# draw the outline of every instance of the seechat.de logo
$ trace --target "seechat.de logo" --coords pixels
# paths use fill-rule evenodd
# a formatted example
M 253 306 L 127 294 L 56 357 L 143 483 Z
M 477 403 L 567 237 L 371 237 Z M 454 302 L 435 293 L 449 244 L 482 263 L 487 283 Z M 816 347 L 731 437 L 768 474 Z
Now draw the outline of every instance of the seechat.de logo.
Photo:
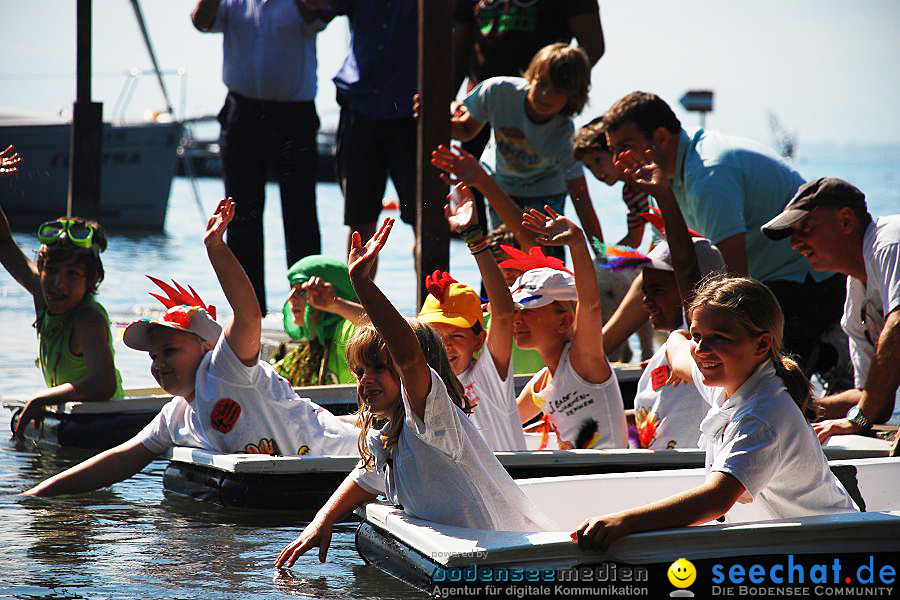
M 670 597 L 694 597 L 694 593 L 686 589 L 696 581 L 697 571 L 695 567 L 691 562 L 684 558 L 679 558 L 668 567 L 667 574 L 668 578 L 671 584 L 678 589 L 670 592 Z

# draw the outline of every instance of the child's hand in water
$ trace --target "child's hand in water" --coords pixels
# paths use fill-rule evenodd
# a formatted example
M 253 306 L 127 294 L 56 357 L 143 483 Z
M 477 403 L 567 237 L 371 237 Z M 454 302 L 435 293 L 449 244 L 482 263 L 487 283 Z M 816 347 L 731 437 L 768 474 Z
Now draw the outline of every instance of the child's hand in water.
M 447 197 L 449 203 L 444 206 L 444 214 L 448 222 L 451 231 L 458 233 L 478 223 L 478 216 L 474 204 L 474 197 L 470 189 L 464 183 L 460 182 L 453 187 Z
M 207 247 L 216 246 L 224 244 L 224 234 L 228 225 L 232 220 L 234 216 L 235 204 L 231 196 L 221 200 L 207 224 L 204 241 Z
M 557 213 L 549 206 L 545 205 L 546 215 L 535 209 L 532 209 L 522 214 L 522 224 L 524 228 L 536 234 L 538 242 L 543 245 L 550 245 L 554 246 L 567 245 L 583 241 L 584 237 L 582 230 L 571 220 Z
M 615 155 L 614 166 L 621 171 L 626 179 L 642 192 L 653 194 L 669 187 L 670 183 L 658 163 L 653 149 L 647 148 L 640 153 L 634 150 L 629 150 Z
M 18 167 L 23 161 L 22 157 L 15 150 L 13 145 L 9 145 L 4 150 L 0 151 L 0 175 L 12 175 L 18 172 Z
M 363 246 L 359 232 L 354 231 L 351 237 L 351 246 L 348 258 L 348 266 L 351 279 L 358 281 L 370 279 L 378 255 L 388 238 L 395 219 L 388 217 L 384 221 L 378 231 Z
M 332 526 L 328 524 L 322 524 L 314 520 L 306 527 L 296 539 L 283 549 L 274 563 L 274 567 L 291 567 L 299 557 L 312 547 L 319 546 L 319 561 L 325 563 L 332 533 Z
M 482 176 L 487 175 L 476 157 L 461 148 L 454 148 L 441 144 L 433 151 L 431 161 L 434 166 L 454 176 L 470 186 L 474 186 Z M 449 185 L 453 184 L 445 174 L 441 174 L 442 180 Z

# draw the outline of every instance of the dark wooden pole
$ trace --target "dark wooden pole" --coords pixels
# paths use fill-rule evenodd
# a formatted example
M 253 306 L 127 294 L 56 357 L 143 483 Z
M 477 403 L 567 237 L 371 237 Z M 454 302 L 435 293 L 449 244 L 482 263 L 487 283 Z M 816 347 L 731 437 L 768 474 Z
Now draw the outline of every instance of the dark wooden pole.
M 438 177 L 438 170 L 430 164 L 431 151 L 439 144 L 448 143 L 450 138 L 449 113 L 451 78 L 449 70 L 451 58 L 451 0 L 419 0 L 419 13 L 418 34 L 419 44 L 418 67 L 418 89 L 422 99 L 422 108 L 418 122 L 417 151 L 417 209 L 416 273 L 418 280 L 417 306 L 421 307 L 427 294 L 424 285 L 425 275 L 437 269 L 449 270 L 449 230 L 443 214 L 443 207 L 448 190 Z
M 73 105 L 73 116 L 69 157 L 69 181 L 67 214 L 95 218 L 100 216 L 100 188 L 103 132 L 102 115 L 102 103 L 91 102 L 91 0 L 77 0 L 77 79 L 76 100 Z

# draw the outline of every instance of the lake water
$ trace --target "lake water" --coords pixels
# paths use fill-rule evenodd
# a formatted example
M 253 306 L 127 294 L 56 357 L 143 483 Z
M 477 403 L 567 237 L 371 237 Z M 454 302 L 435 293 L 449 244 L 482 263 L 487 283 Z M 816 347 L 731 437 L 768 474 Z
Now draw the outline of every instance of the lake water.
M 165 461 L 155 461 L 136 477 L 92 494 L 56 499 L 23 498 L 15 494 L 85 458 L 84 453 L 32 447 L 5 437 L 0 444 L 0 536 L 4 566 L 0 574 L 0 598 L 245 598 L 331 597 L 350 598 L 402 598 L 422 595 L 375 569 L 365 566 L 354 549 L 353 524 L 342 525 L 334 535 L 327 564 L 319 564 L 315 551 L 300 559 L 290 572 L 277 573 L 270 565 L 279 551 L 297 535 L 300 525 L 290 513 L 240 513 L 164 497 L 161 489 Z M 174 180 L 165 233 L 149 236 L 113 236 L 103 258 L 106 276 L 98 297 L 119 324 L 156 308 L 145 273 L 193 285 L 203 298 L 227 314 L 227 305 L 206 258 L 201 236 L 207 215 L 201 216 L 186 179 Z M 872 215 L 900 213 L 900 146 L 880 147 L 820 146 L 800 155 L 795 165 L 807 179 L 831 174 L 849 180 L 866 193 Z M 4 272 L 0 273 L 0 327 L 5 339 L 0 351 L 0 374 L 4 394 L 25 394 L 44 385 L 34 363 L 37 352 L 31 298 Z M 377 282 L 403 313 L 414 313 L 415 289 L 411 228 L 397 225 L 381 258 Z M 277 189 L 269 184 L 266 230 L 268 309 L 277 315 L 287 289 Z M 320 184 L 318 200 L 324 253 L 342 257 L 346 240 L 340 192 L 335 184 Z M 608 241 L 618 240 L 625 234 L 625 211 L 618 186 L 612 189 L 592 181 L 591 193 Z M 116 363 L 128 388 L 154 385 L 147 355 L 124 348 L 119 335 L 115 343 Z M 461 281 L 477 283 L 477 271 L 463 244 L 454 242 L 451 249 L 451 272 Z M 199 186 L 206 212 L 222 194 L 221 181 L 201 180 Z M 15 234 L 16 241 L 29 254 L 39 245 L 32 234 Z M 0 427 L 7 427 L 11 413 L 2 410 Z M 268 317 L 266 327 L 278 327 L 277 317 Z

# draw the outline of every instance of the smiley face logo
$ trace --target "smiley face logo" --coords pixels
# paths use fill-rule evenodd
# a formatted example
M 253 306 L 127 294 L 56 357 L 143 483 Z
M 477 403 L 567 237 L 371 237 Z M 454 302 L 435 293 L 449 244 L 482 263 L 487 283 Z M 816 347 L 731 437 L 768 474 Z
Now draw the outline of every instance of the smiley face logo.
M 680 558 L 671 564 L 667 572 L 668 578 L 671 584 L 677 588 L 686 588 L 693 584 L 696 578 L 697 571 L 693 564 L 684 558 Z

